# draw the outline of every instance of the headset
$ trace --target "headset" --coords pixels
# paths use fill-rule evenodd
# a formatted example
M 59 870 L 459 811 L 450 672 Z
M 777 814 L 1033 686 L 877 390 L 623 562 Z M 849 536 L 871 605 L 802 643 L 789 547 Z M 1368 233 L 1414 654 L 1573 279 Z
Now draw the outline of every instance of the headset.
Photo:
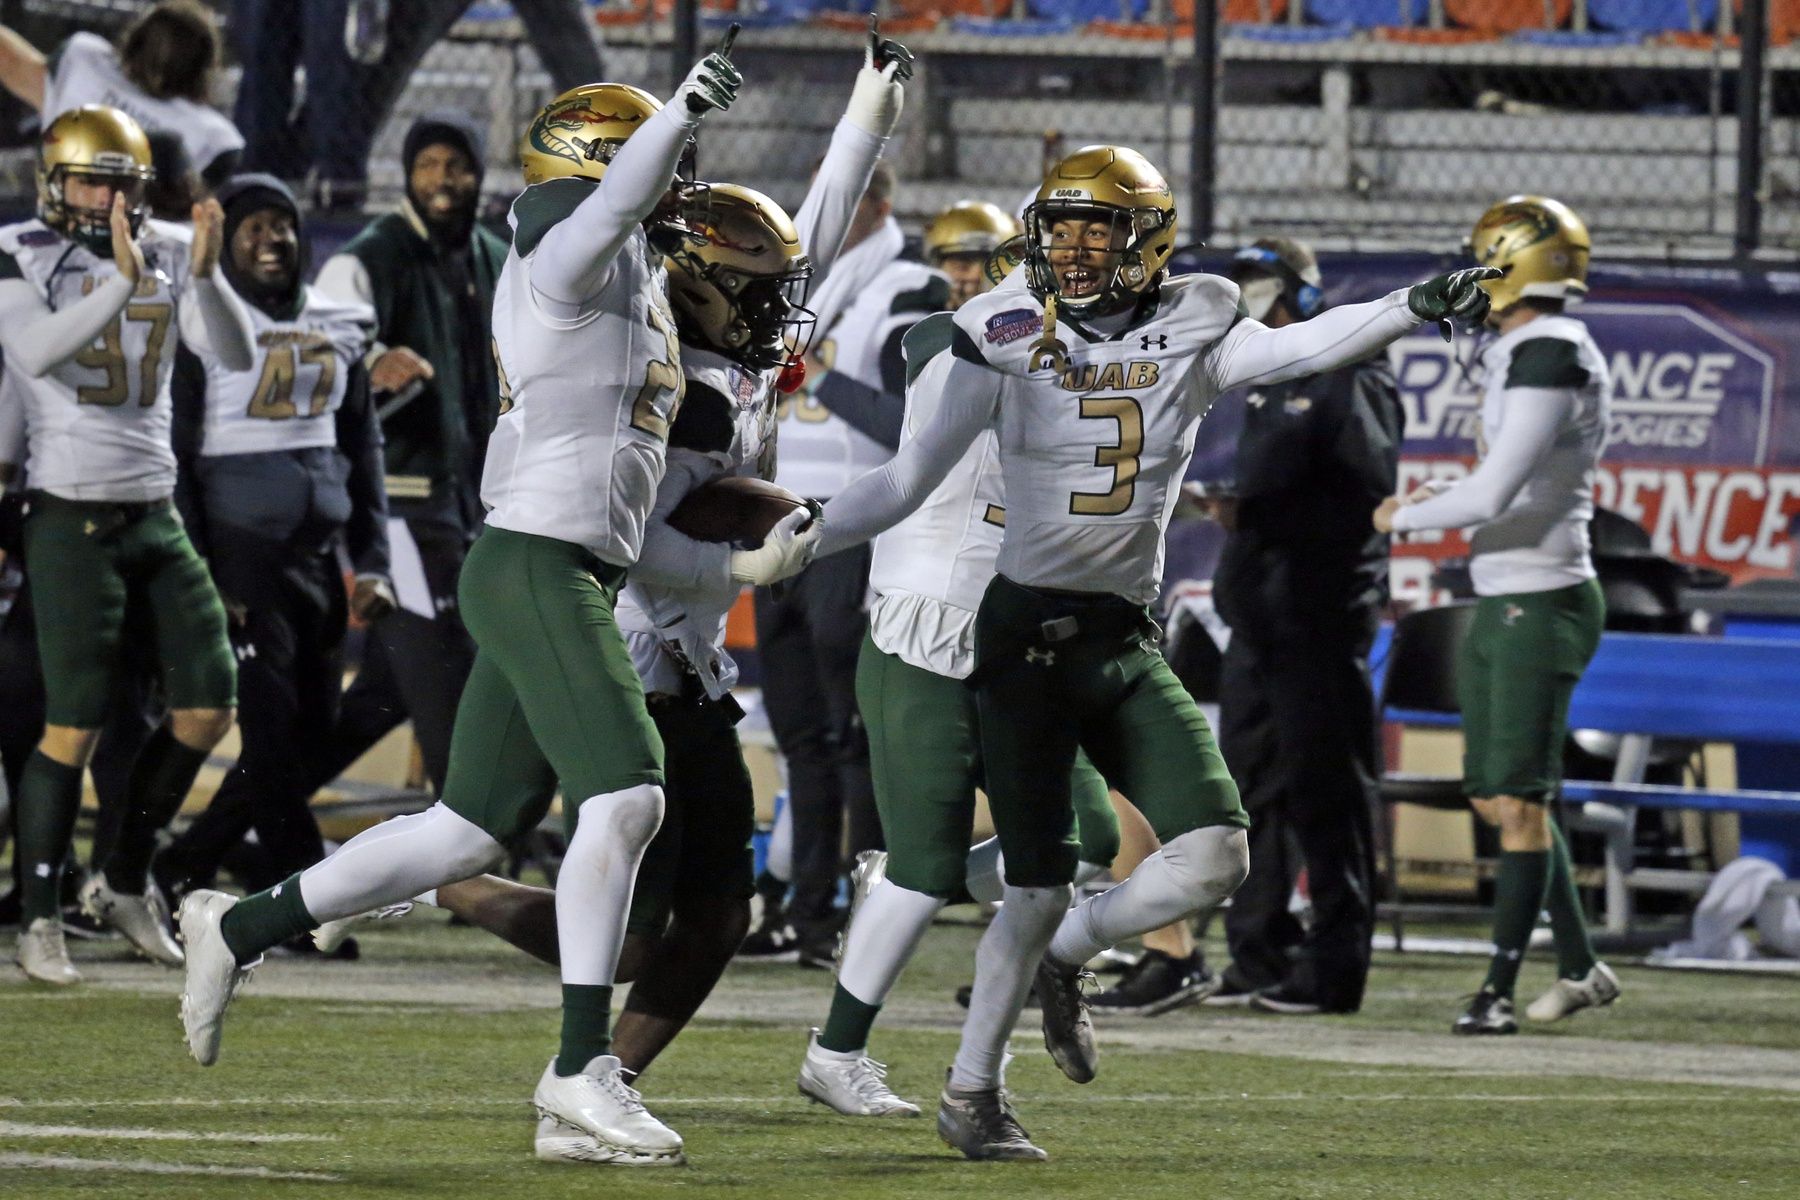
M 1308 282 L 1274 250 L 1259 246 L 1249 246 L 1237 251 L 1232 261 L 1236 264 L 1257 268 L 1273 275 L 1282 282 L 1284 294 L 1300 319 L 1305 320 L 1317 315 L 1325 306 L 1324 294 L 1318 286 Z

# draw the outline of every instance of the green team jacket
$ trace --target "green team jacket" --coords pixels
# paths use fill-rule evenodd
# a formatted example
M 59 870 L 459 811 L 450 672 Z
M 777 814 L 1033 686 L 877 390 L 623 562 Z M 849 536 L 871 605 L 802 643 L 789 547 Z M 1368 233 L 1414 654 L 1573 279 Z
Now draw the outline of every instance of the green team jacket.
M 376 218 L 340 251 L 359 258 L 370 276 L 378 320 L 377 340 L 386 347 L 408 346 L 432 364 L 435 374 L 418 397 L 382 419 L 389 498 L 396 515 L 454 523 L 472 535 L 480 526 L 479 485 L 487 438 L 498 416 L 498 384 L 491 351 L 491 316 L 495 286 L 508 250 L 508 243 L 477 223 L 471 238 L 467 273 L 474 291 L 460 307 L 454 289 L 462 274 L 429 239 L 415 216 L 407 209 Z

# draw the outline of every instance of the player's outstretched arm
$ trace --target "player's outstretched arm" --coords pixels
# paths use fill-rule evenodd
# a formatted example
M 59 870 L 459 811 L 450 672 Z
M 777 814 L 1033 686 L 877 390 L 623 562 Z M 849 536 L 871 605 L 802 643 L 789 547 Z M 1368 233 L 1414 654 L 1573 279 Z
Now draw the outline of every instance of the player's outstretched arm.
M 1508 388 L 1505 417 L 1485 456 L 1471 475 L 1428 499 L 1389 510 L 1392 530 L 1403 531 L 1461 528 L 1490 521 L 1505 511 L 1554 446 L 1559 431 L 1577 402 L 1573 392 L 1548 388 Z
M 112 215 L 114 258 L 119 272 L 67 307 L 53 311 L 32 285 L 18 275 L 16 266 L 7 258 L 10 278 L 0 278 L 0 345 L 6 364 L 36 379 L 86 349 L 129 302 L 144 269 L 143 256 L 130 231 L 122 197 L 115 197 Z
M 812 287 L 817 288 L 835 260 L 886 143 L 897 124 L 904 102 L 903 82 L 913 74 L 913 55 L 899 42 L 879 37 L 878 19 L 872 13 L 864 63 L 856 77 L 851 97 L 813 182 L 794 220 L 813 270 Z
M 1210 351 L 1206 362 L 1218 392 L 1242 386 L 1271 384 L 1320 373 L 1361 360 L 1427 322 L 1445 322 L 1453 318 L 1477 321 L 1486 313 L 1489 298 L 1478 282 L 1499 275 L 1493 268 L 1469 268 L 1400 290 L 1374 301 L 1334 307 L 1309 320 L 1274 329 L 1251 320 L 1240 320 Z
M 223 242 L 223 211 L 217 200 L 210 198 L 193 206 L 194 237 L 190 253 L 190 290 L 179 305 L 182 338 L 202 356 L 214 358 L 231 371 L 249 371 L 255 364 L 253 325 L 243 304 L 219 277 L 216 269 Z
M 1000 376 L 987 367 L 964 359 L 947 349 L 930 359 L 908 387 L 908 439 L 886 465 L 856 480 L 825 504 L 824 529 L 817 551 L 820 557 L 863 543 L 913 513 L 963 457 L 975 438 L 994 421 Z
M 540 296 L 565 305 L 580 305 L 599 293 L 606 282 L 614 260 L 633 231 L 649 216 L 669 189 L 687 141 L 706 113 L 730 108 L 742 79 L 728 58 L 716 51 L 698 62 L 669 102 L 632 134 L 608 166 L 601 181 L 571 214 L 547 230 L 532 253 L 531 285 Z

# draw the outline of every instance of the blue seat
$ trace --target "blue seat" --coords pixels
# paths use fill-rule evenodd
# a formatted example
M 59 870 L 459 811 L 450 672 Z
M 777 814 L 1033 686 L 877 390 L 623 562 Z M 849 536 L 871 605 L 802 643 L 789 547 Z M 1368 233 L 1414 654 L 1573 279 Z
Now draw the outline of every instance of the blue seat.
M 1311 43 L 1338 40 L 1352 36 L 1355 32 L 1354 27 L 1344 24 L 1329 26 L 1253 25 L 1233 24 L 1226 27 L 1230 36 L 1258 41 L 1284 43 Z
M 1050 19 L 1005 19 L 961 18 L 952 21 L 950 27 L 954 32 L 985 37 L 1028 37 L 1055 36 L 1075 32 L 1078 23 L 1068 18 Z
M 464 13 L 461 19 L 470 22 L 492 22 L 512 19 L 516 15 L 510 3 L 505 0 L 489 0 L 471 5 Z
M 1028 0 L 1027 8 L 1032 17 L 1049 20 L 1068 20 L 1078 25 L 1084 25 L 1097 21 L 1137 21 L 1143 18 L 1148 8 L 1148 0 Z
M 1590 24 L 1598 29 L 1646 34 L 1673 31 L 1690 31 L 1707 32 L 1715 27 L 1718 15 L 1718 0 L 1588 0 L 1587 12 Z
M 1429 0 L 1306 0 L 1306 16 L 1312 23 L 1324 25 L 1346 24 L 1358 28 L 1371 28 L 1422 24 L 1429 16 Z
M 1585 32 L 1545 30 L 1529 30 L 1516 33 L 1509 39 L 1516 43 L 1558 48 L 1588 49 L 1635 45 L 1641 42 L 1645 36 L 1642 32 L 1630 31 L 1591 31 Z

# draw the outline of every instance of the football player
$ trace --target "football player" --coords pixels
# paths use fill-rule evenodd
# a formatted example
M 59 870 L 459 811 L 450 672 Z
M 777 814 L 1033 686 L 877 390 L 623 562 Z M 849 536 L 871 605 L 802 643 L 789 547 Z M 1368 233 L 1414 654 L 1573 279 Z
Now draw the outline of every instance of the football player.
M 542 819 L 558 779 L 565 789 L 569 842 L 555 888 L 563 1009 L 562 1044 L 535 1088 L 540 1138 L 580 1147 L 587 1161 L 656 1165 L 683 1161 L 681 1138 L 648 1113 L 609 1052 L 613 981 L 638 864 L 663 815 L 661 748 L 613 611 L 626 570 L 637 557 L 665 461 L 666 439 L 683 391 L 679 345 L 666 301 L 660 253 L 682 238 L 676 171 L 704 115 L 733 104 L 741 78 L 723 51 L 697 62 L 667 107 L 624 85 L 589 85 L 556 98 L 531 122 L 521 147 L 529 185 L 511 210 L 514 238 L 496 294 L 494 330 L 504 409 L 489 444 L 482 494 L 488 522 L 464 564 L 460 588 L 464 618 L 480 649 L 459 709 L 443 800 L 426 812 L 369 829 L 307 872 L 238 903 L 223 893 L 196 890 L 182 904 L 181 923 L 190 952 L 183 1008 L 191 1052 L 203 1065 L 215 1060 L 225 1006 L 262 950 L 321 925 L 478 874 L 502 859 L 506 843 Z M 805 564 L 817 536 L 797 509 L 758 550 L 730 560 L 748 578 L 775 580 Z
M 285 184 L 269 175 L 232 178 L 217 193 L 225 215 L 223 268 L 227 279 L 251 307 L 257 360 L 249 372 L 183 354 L 174 385 L 178 450 L 183 455 L 184 508 L 233 619 L 231 633 L 239 661 L 241 754 L 207 810 L 154 861 L 157 880 L 210 881 L 220 862 L 252 827 L 271 861 L 272 882 L 324 857 L 320 835 L 306 803 L 310 787 L 302 768 L 310 752 L 332 729 L 341 689 L 347 611 L 369 620 L 391 608 L 381 436 L 372 415 L 364 359 L 375 321 L 372 308 L 331 299 L 303 282 L 303 234 L 297 203 Z M 357 578 L 348 605 L 338 563 L 339 544 L 344 543 Z
M 909 441 L 886 467 L 859 480 L 827 505 L 820 555 L 859 543 L 918 508 L 987 428 L 995 428 L 1007 515 L 992 579 L 974 624 L 974 683 L 990 805 L 1007 865 L 1004 905 L 980 946 L 969 1017 L 940 1102 L 939 1134 L 970 1157 L 1042 1158 L 1014 1116 L 1000 1077 L 1005 1046 L 1035 972 L 1049 1035 L 1062 1041 L 1059 1055 L 1091 1078 L 1094 1048 L 1077 982 L 1081 964 L 1109 945 L 1222 902 L 1245 876 L 1247 819 L 1203 716 L 1162 658 L 1148 608 L 1160 586 L 1164 531 L 1200 420 L 1216 395 L 1233 387 L 1297 377 L 1359 359 L 1426 322 L 1481 315 L 1488 299 L 1476 282 L 1499 272 L 1483 268 L 1460 271 L 1365 304 L 1341 306 L 1303 324 L 1273 330 L 1242 315 L 1236 284 L 1214 276 L 1168 277 L 1176 225 L 1174 198 L 1163 176 L 1134 149 L 1094 145 L 1066 157 L 1051 170 L 1026 214 L 1027 260 L 1004 284 L 954 313 L 931 317 L 907 335 Z M 1078 745 L 1133 800 L 1164 844 L 1125 881 L 1069 911 L 1076 856 L 1069 785 Z
M 22 777 L 18 801 L 24 889 L 19 962 L 32 977 L 64 985 L 80 979 L 67 957 L 58 912 L 58 887 L 88 765 L 120 663 L 127 610 L 142 603 L 148 612 L 171 713 L 136 758 L 129 786 L 130 808 L 86 900 L 145 954 L 170 966 L 182 962 L 158 894 L 145 879 L 156 833 L 178 809 L 208 752 L 229 729 L 235 702 L 235 671 L 219 598 L 170 501 L 177 473 L 170 441 L 172 333 L 197 351 L 242 369 L 252 362 L 247 317 L 213 275 L 220 249 L 222 214 L 215 201 L 193 207 L 194 233 L 145 218 L 143 193 L 152 173 L 149 143 L 137 123 L 117 109 L 92 104 L 60 115 L 44 131 L 38 164 L 38 218 L 0 228 L 0 347 L 25 403 L 31 503 L 25 534 L 26 557 L 37 598 L 37 633 L 47 692 L 46 730 Z
M 1570 697 L 1600 639 L 1605 607 L 1588 546 L 1594 474 L 1606 437 L 1612 385 L 1605 358 L 1582 322 L 1564 311 L 1585 294 L 1591 238 L 1580 216 L 1555 199 L 1520 195 L 1495 203 L 1476 223 L 1469 246 L 1476 261 L 1505 273 L 1483 285 L 1492 301 L 1484 324 L 1497 336 L 1482 349 L 1476 366 L 1484 382 L 1479 465 L 1463 481 L 1386 499 L 1373 517 L 1380 532 L 1472 528 L 1469 565 L 1478 600 L 1475 621 L 1461 651 L 1458 687 L 1465 739 L 1464 788 L 1479 816 L 1500 830 L 1501 852 L 1495 892 L 1494 954 L 1484 983 L 1452 1027 L 1458 1035 L 1516 1033 L 1513 996 L 1520 965 L 1539 911 L 1549 909 L 1557 957 L 1557 980 L 1525 1013 L 1533 1021 L 1555 1021 L 1584 1008 L 1613 1003 L 1620 991 L 1616 975 L 1594 954 L 1573 877 L 1567 842 L 1548 808 L 1558 795 Z
M 901 110 L 910 57 L 903 46 L 872 34 L 849 105 L 796 221 L 765 195 L 735 185 L 713 184 L 695 194 L 683 215 L 691 234 L 668 258 L 671 305 L 680 339 L 686 394 L 669 431 L 668 466 L 616 614 L 665 750 L 665 817 L 639 869 L 617 977 L 635 983 L 614 1034 L 614 1049 L 627 1075 L 639 1076 L 696 1012 L 743 939 L 750 917 L 754 796 L 734 727 L 741 713 L 729 693 L 738 671 L 723 646 L 724 622 L 745 581 L 728 545 L 696 542 L 677 532 L 665 519 L 694 488 L 728 475 L 768 478 L 774 471 L 777 404 L 793 352 L 803 344 L 812 315 L 799 305 L 808 277 L 828 272 L 871 173 Z M 430 901 L 554 963 L 556 959 L 554 892 L 491 876 L 440 887 Z M 583 1149 L 549 1131 L 539 1150 Z M 337 931 L 320 930 L 322 948 Z

